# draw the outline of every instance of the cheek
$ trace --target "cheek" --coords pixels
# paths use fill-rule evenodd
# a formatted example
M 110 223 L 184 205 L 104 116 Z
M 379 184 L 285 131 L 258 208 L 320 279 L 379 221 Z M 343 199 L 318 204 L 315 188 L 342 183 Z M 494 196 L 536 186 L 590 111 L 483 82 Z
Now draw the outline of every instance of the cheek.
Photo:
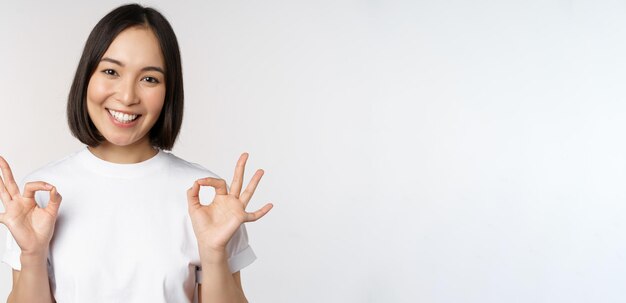
M 100 103 L 104 101 L 108 96 L 111 89 L 105 82 L 100 80 L 93 76 L 88 85 L 87 96 L 89 103 Z
M 165 88 L 161 89 L 155 89 L 149 90 L 145 92 L 144 99 L 149 111 L 153 113 L 158 116 L 162 108 L 164 103 L 165 93 Z

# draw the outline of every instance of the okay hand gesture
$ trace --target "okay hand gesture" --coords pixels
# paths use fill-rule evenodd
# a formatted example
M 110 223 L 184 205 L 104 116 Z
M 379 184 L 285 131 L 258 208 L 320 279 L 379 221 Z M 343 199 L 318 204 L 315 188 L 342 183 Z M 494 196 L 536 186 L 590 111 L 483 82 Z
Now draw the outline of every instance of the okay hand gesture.
M 0 167 L 3 178 L 0 178 L 0 198 L 5 209 L 5 213 L 0 213 L 0 223 L 6 225 L 22 251 L 22 255 L 47 256 L 50 241 L 52 237 L 60 203 L 62 199 L 61 196 L 53 186 L 44 182 L 30 182 L 25 185 L 23 194 L 21 194 L 12 174 L 10 167 L 4 158 L 0 157 Z M 45 208 L 38 207 L 35 201 L 35 191 L 50 191 L 50 200 Z
M 245 153 L 239 157 L 229 194 L 226 183 L 223 179 L 209 178 L 197 179 L 187 193 L 189 214 L 191 218 L 194 231 L 200 248 L 223 253 L 228 242 L 241 224 L 258 220 L 270 211 L 273 206 L 270 202 L 257 211 L 250 213 L 245 210 L 264 172 L 259 169 L 254 175 L 245 190 L 241 192 L 246 162 L 249 154 Z M 210 186 L 215 188 L 215 199 L 208 205 L 201 205 L 199 198 L 199 191 L 201 186 Z

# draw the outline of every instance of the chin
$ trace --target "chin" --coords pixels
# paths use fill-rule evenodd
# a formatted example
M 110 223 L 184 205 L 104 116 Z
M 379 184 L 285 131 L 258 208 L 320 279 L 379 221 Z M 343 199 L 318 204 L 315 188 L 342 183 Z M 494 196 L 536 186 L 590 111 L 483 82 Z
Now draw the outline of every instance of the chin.
M 108 144 L 117 146 L 121 147 L 128 146 L 132 145 L 138 142 L 140 140 L 134 140 L 126 138 L 115 138 L 105 137 L 105 139 L 108 143 Z

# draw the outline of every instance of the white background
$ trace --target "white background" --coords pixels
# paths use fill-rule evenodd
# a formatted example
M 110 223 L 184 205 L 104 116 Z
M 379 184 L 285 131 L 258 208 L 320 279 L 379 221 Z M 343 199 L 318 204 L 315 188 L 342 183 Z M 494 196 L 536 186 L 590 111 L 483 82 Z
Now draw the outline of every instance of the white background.
M 156 1 L 143 3 L 160 9 L 171 22 L 180 41 L 185 75 L 186 105 L 184 128 L 173 153 L 205 166 L 230 181 L 239 153 L 249 151 L 248 178 L 256 167 L 267 171 L 251 205 L 252 209 L 273 201 L 276 206 L 265 219 L 247 226 L 258 260 L 242 272 L 245 291 L 252 302 L 626 302 L 626 186 L 626 92 L 626 6 L 623 1 L 336 1 L 267 1 Z M 3 1 L 0 10 L 0 154 L 8 159 L 18 177 L 82 147 L 70 134 L 65 121 L 65 100 L 87 35 L 98 20 L 121 2 Z M 0 301 L 10 290 L 10 268 L 3 264 L 0 271 Z M 6 228 L 2 226 L 0 246 L 2 252 Z

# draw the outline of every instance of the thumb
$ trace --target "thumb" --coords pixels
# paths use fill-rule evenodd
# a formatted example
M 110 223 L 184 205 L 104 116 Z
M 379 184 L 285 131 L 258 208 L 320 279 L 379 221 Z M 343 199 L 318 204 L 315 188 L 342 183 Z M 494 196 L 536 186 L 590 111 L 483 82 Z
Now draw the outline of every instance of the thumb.
M 46 210 L 50 211 L 55 217 L 58 213 L 59 208 L 62 198 L 62 197 L 58 192 L 56 188 L 54 186 L 50 192 L 50 199 L 47 206 L 46 205 Z
M 192 187 L 188 189 L 187 193 L 188 207 L 190 209 L 197 208 L 201 206 L 199 198 L 200 184 L 196 181 L 195 181 Z

